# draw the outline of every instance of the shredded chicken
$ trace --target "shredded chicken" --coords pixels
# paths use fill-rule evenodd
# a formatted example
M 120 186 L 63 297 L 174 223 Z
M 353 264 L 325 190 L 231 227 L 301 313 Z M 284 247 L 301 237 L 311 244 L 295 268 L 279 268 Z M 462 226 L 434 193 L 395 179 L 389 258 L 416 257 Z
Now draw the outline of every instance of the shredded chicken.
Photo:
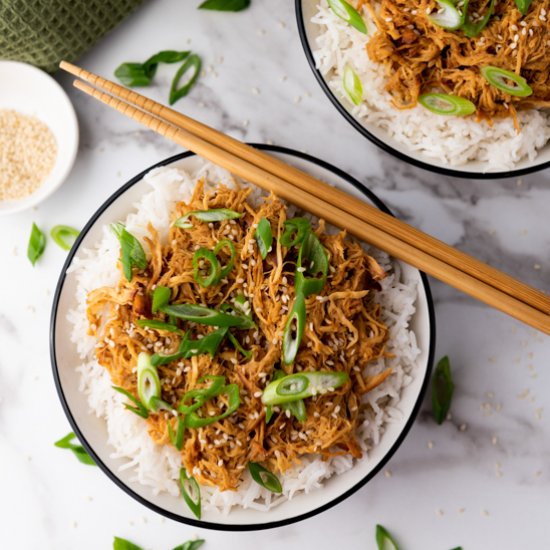
M 496 0 L 494 12 L 487 25 L 477 37 L 469 38 L 460 30 L 447 30 L 433 23 L 427 15 L 436 13 L 439 7 L 435 0 L 361 0 L 360 5 L 365 4 L 376 24 L 378 30 L 369 40 L 366 47 L 369 58 L 385 65 L 387 78 L 386 89 L 391 95 L 394 106 L 400 110 L 416 106 L 420 94 L 437 91 L 470 99 L 476 105 L 478 117 L 487 119 L 510 116 L 515 119 L 517 109 L 550 108 L 550 0 L 533 0 L 526 16 L 522 16 L 514 0 Z M 480 68 L 489 65 L 512 71 L 524 78 L 533 90 L 533 94 L 524 98 L 505 93 L 489 83 L 480 73 Z M 470 0 L 468 13 L 481 16 L 487 12 L 490 0 Z
M 101 288 L 88 293 L 89 332 L 98 338 L 97 359 L 108 370 L 113 383 L 137 396 L 136 362 L 140 352 L 168 354 L 177 351 L 181 337 L 172 333 L 140 327 L 135 322 L 140 319 L 168 320 L 164 313 L 151 313 L 151 293 L 157 284 L 171 288 L 171 303 L 195 303 L 218 309 L 241 293 L 247 297 L 257 328 L 232 331 L 243 347 L 253 352 L 248 361 L 225 338 L 214 357 L 204 354 L 158 367 L 164 401 L 176 407 L 185 393 L 202 385 L 197 381 L 206 374 L 226 376 L 227 383 L 236 383 L 240 389 L 241 405 L 231 416 L 199 429 L 187 429 L 181 456 L 183 465 L 200 483 L 216 486 L 223 490 L 236 489 L 249 461 L 263 463 L 274 472 L 284 472 L 304 455 L 316 454 L 325 458 L 343 454 L 360 457 L 362 451 L 355 434 L 365 405 L 362 395 L 384 381 L 392 371 L 370 372 L 368 362 L 384 355 L 388 332 L 381 320 L 380 307 L 373 298 L 385 273 L 357 242 L 348 238 L 344 232 L 329 235 L 322 220 L 314 230 L 328 254 L 330 270 L 321 295 L 307 298 L 307 321 L 300 349 L 293 365 L 286 366 L 281 363 L 281 341 L 286 320 L 294 299 L 295 248 L 281 247 L 279 240 L 287 215 L 287 206 L 275 196 L 265 197 L 259 205 L 253 207 L 248 186 L 231 189 L 221 186 L 205 191 L 203 183 L 199 182 L 189 203 L 178 203 L 173 214 L 173 220 L 193 210 L 228 208 L 244 214 L 240 219 L 209 223 L 194 222 L 191 229 L 171 228 L 167 242 L 163 244 L 153 226 L 149 227 L 148 245 L 150 260 L 147 269 L 134 273 L 131 283 L 121 276 L 116 288 Z M 334 391 L 306 399 L 307 420 L 302 423 L 275 406 L 272 421 L 267 425 L 261 395 L 276 368 L 291 372 L 322 370 L 347 372 L 351 381 Z M 193 278 L 192 257 L 198 247 L 212 248 L 222 239 L 233 240 L 237 253 L 235 268 L 218 284 L 203 289 Z M 170 445 L 167 423 L 176 430 L 176 418 L 169 412 L 150 413 L 147 420 L 150 437 L 158 444 Z M 269 220 L 274 234 L 273 249 L 263 261 L 254 237 L 256 223 L 264 216 Z M 221 414 L 227 404 L 225 396 L 205 402 L 200 411 L 205 416 Z M 192 331 L 194 338 L 212 331 L 213 327 L 180 321 L 180 328 Z

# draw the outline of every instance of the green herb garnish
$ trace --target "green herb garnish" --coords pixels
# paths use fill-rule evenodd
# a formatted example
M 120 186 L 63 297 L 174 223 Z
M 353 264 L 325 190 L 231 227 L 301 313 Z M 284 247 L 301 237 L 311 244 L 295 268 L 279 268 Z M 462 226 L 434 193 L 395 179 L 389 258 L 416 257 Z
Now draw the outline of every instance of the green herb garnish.
M 460 28 L 465 22 L 465 13 L 467 9 L 467 3 L 462 6 L 462 11 L 458 8 L 452 0 L 436 0 L 439 10 L 433 15 L 428 15 L 428 18 L 435 24 L 447 30 L 455 30 Z
M 262 217 L 258 223 L 255 233 L 255 239 L 257 243 L 262 259 L 266 260 L 265 259 L 271 249 L 273 237 L 271 226 L 266 217 Z
M 532 0 L 515 0 L 516 5 L 518 9 L 522 15 L 526 15 L 529 9 Z
M 71 450 L 79 461 L 84 464 L 94 466 L 96 465 L 95 461 L 91 458 L 82 445 L 73 443 L 77 436 L 72 432 L 71 432 L 61 439 L 55 442 L 54 445 L 59 448 Z
M 198 211 L 192 211 L 177 219 L 173 224 L 176 227 L 185 229 L 189 229 L 193 227 L 193 224 L 188 220 L 192 216 L 201 222 L 208 223 L 241 218 L 242 214 L 229 209 L 221 208 L 223 209 L 214 209 Z
M 146 86 L 150 85 L 155 74 L 159 63 L 174 63 L 185 60 L 190 54 L 190 51 L 170 51 L 162 51 L 152 56 L 143 63 L 129 62 L 121 64 L 115 71 L 115 75 L 125 86 L 134 87 Z
M 475 22 L 472 21 L 467 12 L 468 6 L 466 2 L 463 8 L 465 15 L 464 22 L 462 26 L 462 30 L 464 31 L 465 35 L 471 38 L 478 36 L 481 31 L 485 28 L 494 12 L 495 0 L 491 0 L 487 11 L 483 17 Z
M 532 89 L 524 78 L 511 71 L 492 66 L 486 66 L 480 69 L 482 76 L 492 85 L 504 92 L 514 96 L 523 97 L 527 97 L 533 93 Z
M 311 295 L 320 293 L 325 284 L 329 266 L 328 257 L 324 249 L 316 235 L 310 231 L 303 241 L 300 247 L 296 266 L 295 283 L 297 294 L 301 292 L 306 297 Z
M 163 307 L 169 303 L 171 296 L 171 289 L 167 287 L 161 286 L 156 286 L 152 294 L 152 304 L 151 309 L 152 313 L 156 313 L 158 311 Z
M 132 281 L 132 271 L 134 267 L 142 270 L 146 268 L 148 264 L 144 249 L 138 239 L 128 232 L 122 223 L 111 224 L 111 228 L 117 237 L 121 247 L 121 261 L 124 275 L 128 281 Z
M 219 415 L 203 417 L 199 416 L 196 411 L 198 411 L 204 402 L 199 401 L 200 405 L 194 410 L 188 413 L 185 417 L 185 426 L 194 429 L 206 426 L 228 417 L 236 411 L 240 405 L 240 390 L 238 384 L 228 384 L 217 391 L 216 395 L 225 395 L 228 399 L 227 409 Z
M 191 540 L 184 543 L 174 548 L 173 550 L 197 550 L 205 542 L 204 539 L 198 539 L 194 540 Z
M 222 327 L 234 327 L 242 329 L 252 328 L 255 324 L 250 318 L 226 313 L 200 305 L 194 304 L 178 304 L 176 305 L 169 305 L 162 308 L 163 312 L 169 315 L 189 321 L 192 321 L 201 324 Z
M 222 267 L 220 262 L 221 271 L 220 272 L 220 279 L 225 278 L 231 271 L 233 269 L 236 255 L 236 250 L 232 240 L 225 239 L 218 242 L 215 247 L 213 252 L 217 256 L 223 248 L 228 248 L 230 253 L 230 258 L 226 265 Z
M 306 218 L 295 217 L 297 218 L 287 219 L 284 223 L 284 230 L 279 240 L 280 244 L 286 247 L 290 247 L 301 244 L 311 229 L 310 221 Z
M 344 69 L 342 82 L 344 89 L 353 103 L 357 105 L 361 104 L 363 95 L 363 89 L 360 78 L 350 66 L 346 65 Z
M 172 81 L 169 96 L 169 104 L 172 105 L 180 99 L 186 96 L 195 84 L 200 74 L 202 63 L 201 58 L 196 54 L 190 54 L 185 60 L 176 73 Z M 178 88 L 179 83 L 182 77 L 190 68 L 192 70 L 191 74 L 185 83 Z
M 200 286 L 205 287 L 211 286 L 219 281 L 221 277 L 221 266 L 214 252 L 204 247 L 202 247 L 195 251 L 192 259 L 193 273 L 193 278 Z M 204 275 L 204 265 L 206 263 L 209 265 L 208 270 Z
M 282 350 L 283 362 L 288 365 L 293 363 L 298 351 L 305 328 L 306 318 L 306 308 L 304 296 L 302 292 L 297 292 L 294 302 L 287 319 L 283 333 Z
M 348 23 L 362 33 L 367 34 L 367 28 L 362 17 L 354 7 L 345 0 L 328 0 L 329 6 L 336 15 Z
M 376 542 L 379 550 L 400 550 L 398 545 L 392 536 L 384 527 L 380 525 L 376 525 Z
M 253 355 L 251 351 L 247 350 L 245 350 L 235 336 L 229 331 L 228 330 L 227 336 L 230 341 L 238 352 L 240 352 L 247 360 L 251 359 Z
M 439 93 L 426 93 L 419 96 L 419 103 L 429 110 L 437 114 L 452 116 L 464 116 L 472 114 L 476 111 L 475 105 L 470 101 L 464 98 L 457 96 Z
M 197 9 L 203 9 L 219 11 L 225 11 L 236 12 L 244 10 L 250 6 L 251 0 L 205 0 Z
M 182 496 L 188 506 L 196 517 L 199 519 L 201 518 L 201 497 L 199 484 L 197 482 L 194 477 L 189 476 L 184 468 L 180 468 L 180 488 Z
M 248 468 L 253 480 L 261 486 L 270 491 L 278 494 L 282 493 L 282 487 L 278 478 L 271 472 L 260 464 L 252 462 L 248 462 Z
M 137 369 L 138 383 L 138 395 L 141 402 L 149 411 L 157 411 L 157 405 L 156 400 L 160 399 L 161 391 L 161 387 L 159 375 L 156 367 L 151 362 L 151 355 L 145 352 L 141 352 L 138 357 Z
M 133 412 L 144 419 L 148 419 L 148 411 L 146 407 L 141 403 L 142 402 L 126 390 L 120 387 L 116 386 L 111 387 L 116 391 L 124 395 L 133 402 L 136 406 L 134 407 L 127 403 L 123 404 L 125 408 Z
M 448 356 L 444 356 L 438 363 L 435 369 L 432 382 L 432 410 L 434 418 L 437 424 L 442 424 L 446 417 L 449 411 L 454 390 L 454 384 L 452 378 L 450 363 Z
M 31 233 L 28 244 L 27 251 L 27 256 L 33 266 L 35 265 L 36 261 L 40 258 L 44 251 L 46 246 L 46 238 L 43 232 L 33 222 Z
M 143 550 L 142 548 L 125 539 L 120 538 L 118 537 L 114 537 L 113 546 L 113 550 Z
M 159 331 L 161 330 L 170 332 L 183 334 L 183 331 L 173 324 L 157 320 L 140 319 L 136 321 L 136 324 L 141 327 L 154 329 Z
M 76 229 L 65 225 L 56 225 L 51 229 L 50 234 L 54 241 L 59 246 L 63 249 L 67 251 L 71 249 L 72 245 L 81 232 Z M 67 238 L 68 239 L 73 241 L 71 243 L 67 242 Z
M 176 449 L 181 451 L 183 445 L 184 433 L 185 427 L 184 422 L 180 416 L 177 417 L 177 425 L 176 432 L 174 432 L 171 422 L 167 422 L 169 436 L 170 440 Z

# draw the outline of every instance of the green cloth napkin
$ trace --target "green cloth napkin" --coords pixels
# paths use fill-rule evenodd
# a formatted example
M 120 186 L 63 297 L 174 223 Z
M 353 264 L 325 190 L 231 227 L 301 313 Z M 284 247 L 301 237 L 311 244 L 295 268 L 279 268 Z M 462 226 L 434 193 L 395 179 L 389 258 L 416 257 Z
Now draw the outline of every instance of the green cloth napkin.
M 57 70 L 60 60 L 74 61 L 92 46 L 98 39 L 124 19 L 143 0 L 1 0 L 0 5 L 0 58 L 21 61 L 32 64 L 48 72 Z

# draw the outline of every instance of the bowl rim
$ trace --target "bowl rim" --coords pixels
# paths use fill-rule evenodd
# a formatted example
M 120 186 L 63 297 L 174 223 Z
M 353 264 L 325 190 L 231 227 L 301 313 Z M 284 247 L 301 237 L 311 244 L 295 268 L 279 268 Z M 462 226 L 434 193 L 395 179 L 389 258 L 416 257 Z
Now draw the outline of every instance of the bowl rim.
M 425 293 L 429 325 L 429 347 L 427 359 L 427 365 L 422 384 L 411 413 L 397 439 L 383 458 L 364 478 L 332 500 L 308 512 L 278 521 L 253 524 L 228 524 L 204 521 L 175 514 L 151 502 L 137 493 L 127 485 L 98 457 L 75 421 L 64 393 L 58 368 L 55 342 L 58 307 L 68 269 L 83 239 L 110 205 L 134 185 L 141 181 L 149 171 L 195 155 L 194 153 L 187 151 L 167 158 L 147 168 L 132 178 L 107 198 L 91 217 L 84 227 L 73 245 L 63 266 L 57 283 L 52 305 L 49 336 L 50 356 L 55 387 L 64 412 L 74 432 L 88 453 L 107 477 L 127 494 L 148 508 L 172 520 L 196 527 L 228 532 L 257 531 L 285 526 L 310 518 L 335 506 L 356 492 L 375 476 L 387 463 L 401 445 L 409 432 L 420 410 L 430 380 L 434 357 L 436 335 L 434 306 L 427 276 L 420 270 L 421 282 Z M 290 155 L 307 161 L 329 171 L 348 182 L 361 192 L 379 208 L 386 213 L 393 215 L 386 205 L 371 191 L 345 172 L 325 161 L 304 153 L 286 147 L 250 143 L 253 147 L 265 151 Z
M 345 119 L 361 134 L 384 151 L 412 165 L 428 171 L 458 178 L 486 180 L 517 177 L 544 170 L 550 166 L 550 160 L 542 163 L 518 169 L 514 169 L 507 171 L 475 172 L 444 167 L 431 164 L 408 155 L 396 149 L 370 132 L 364 125 L 347 110 L 331 89 L 316 65 L 307 32 L 302 7 L 305 0 L 295 0 L 295 12 L 300 40 L 310 68 L 325 94 L 331 102 Z
M 6 216 L 27 210 L 36 206 L 45 201 L 63 185 L 73 169 L 78 151 L 80 138 L 78 118 L 74 107 L 66 91 L 52 75 L 33 65 L 20 61 L 5 59 L 0 59 L 0 66 L 13 67 L 15 71 L 25 71 L 37 78 L 42 85 L 49 86 L 59 94 L 59 101 L 69 118 L 69 123 L 67 127 L 68 142 L 69 146 L 65 149 L 63 155 L 66 159 L 64 169 L 52 183 L 40 195 L 39 191 L 43 184 L 27 197 L 12 202 L 8 207 L 0 208 L 0 216 Z M 1 110 L 7 108 L 0 106 Z

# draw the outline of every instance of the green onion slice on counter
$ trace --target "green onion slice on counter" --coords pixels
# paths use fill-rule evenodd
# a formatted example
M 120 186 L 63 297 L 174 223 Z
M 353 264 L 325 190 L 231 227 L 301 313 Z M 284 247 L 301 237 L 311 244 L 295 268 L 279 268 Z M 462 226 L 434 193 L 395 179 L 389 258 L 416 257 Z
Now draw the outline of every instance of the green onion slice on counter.
M 76 229 L 65 225 L 56 225 L 51 229 L 50 234 L 55 243 L 63 249 L 67 251 L 71 249 L 72 245 L 81 232 Z
M 197 550 L 204 544 L 205 540 L 203 539 L 197 539 L 193 540 L 190 540 L 172 549 L 173 550 Z
M 491 0 L 488 8 L 485 14 L 481 19 L 476 22 L 472 22 L 467 12 L 467 3 L 463 8 L 465 12 L 465 19 L 462 28 L 467 37 L 473 38 L 479 35 L 484 28 L 485 28 L 494 12 L 495 0 Z
M 515 0 L 516 5 L 518 9 L 522 15 L 526 15 L 529 9 L 532 0 Z
M 297 217 L 295 218 L 287 219 L 284 223 L 284 230 L 279 240 L 281 245 L 289 248 L 296 245 L 301 244 L 311 229 L 311 225 L 309 219 Z
M 449 358 L 445 356 L 437 363 L 434 373 L 432 383 L 432 410 L 434 418 L 437 424 L 442 424 L 446 417 L 449 411 L 452 399 L 454 388 Z
M 476 111 L 475 105 L 467 99 L 451 95 L 439 93 L 426 93 L 419 96 L 419 101 L 422 106 L 434 113 L 442 115 L 453 116 L 464 116 L 472 114 Z
M 185 427 L 184 422 L 179 415 L 177 418 L 177 425 L 175 433 L 170 420 L 167 424 L 168 428 L 168 432 L 170 440 L 176 449 L 181 451 L 183 446 L 184 434 Z
M 180 228 L 187 229 L 193 227 L 192 223 L 188 220 L 192 216 L 202 222 L 208 223 L 241 218 L 242 214 L 229 209 L 222 208 L 224 209 L 214 209 L 198 211 L 191 211 L 176 220 L 173 225 Z
M 225 376 L 215 375 L 206 375 L 199 379 L 197 383 L 212 382 L 207 388 L 196 388 L 185 393 L 182 397 L 179 407 L 179 411 L 184 414 L 188 414 L 198 409 L 208 400 L 220 394 L 224 387 L 226 381 Z M 192 404 L 187 404 L 190 400 Z
M 306 308 L 304 296 L 302 292 L 297 291 L 292 308 L 288 316 L 283 333 L 282 346 L 282 352 L 283 362 L 288 365 L 293 363 L 297 354 L 304 333 L 306 318 Z
M 381 525 L 376 525 L 376 541 L 378 550 L 400 550 L 398 545 L 390 533 Z
M 206 0 L 198 6 L 198 9 L 204 9 L 222 11 L 228 11 L 235 12 L 243 10 L 249 7 L 251 0 Z
M 367 34 L 367 27 L 362 17 L 354 7 L 344 0 L 328 0 L 329 6 L 336 15 L 348 23 L 362 33 Z
M 180 478 L 179 476 L 181 494 L 189 508 L 199 520 L 201 517 L 201 497 L 199 484 L 197 482 L 194 477 L 189 476 L 184 468 L 180 468 Z
M 248 468 L 253 480 L 261 486 L 270 491 L 278 494 L 282 493 L 282 487 L 278 478 L 271 472 L 260 464 L 253 462 L 248 462 Z
M 258 223 L 255 233 L 255 239 L 257 243 L 262 259 L 266 258 L 272 246 L 273 236 L 271 226 L 266 217 L 262 217 Z
M 533 93 L 532 89 L 524 78 L 511 71 L 492 66 L 487 66 L 482 68 L 481 69 L 481 73 L 488 82 L 500 90 L 514 96 L 523 97 L 527 97 Z
M 141 547 L 136 545 L 128 540 L 117 537 L 114 537 L 113 546 L 113 550 L 143 550 Z
M 165 306 L 168 305 L 171 297 L 171 292 L 170 288 L 162 286 L 157 286 L 154 290 L 152 296 L 152 304 L 151 309 L 152 313 L 155 313 Z
M 222 267 L 220 262 L 221 271 L 220 269 L 220 279 L 224 278 L 230 273 L 234 266 L 236 254 L 236 250 L 232 240 L 225 239 L 218 242 L 215 247 L 213 252 L 217 257 L 223 248 L 228 248 L 230 253 L 230 258 L 225 266 Z
M 234 327 L 243 329 L 252 328 L 254 324 L 251 318 L 233 315 L 199 305 L 195 304 L 178 304 L 166 306 L 161 309 L 164 313 L 189 321 L 192 321 L 201 324 L 222 327 Z
M 450 30 L 455 30 L 461 27 L 464 23 L 464 13 L 459 10 L 459 9 L 452 0 L 435 0 L 439 7 L 437 12 L 428 16 L 433 23 L 443 28 Z M 468 9 L 464 5 L 463 10 Z
M 344 69 L 343 76 L 343 85 L 344 89 L 353 103 L 357 105 L 361 104 L 363 96 L 363 88 L 360 80 L 358 76 L 352 68 L 347 64 Z
M 155 330 L 164 331 L 183 334 L 183 331 L 176 326 L 176 325 L 158 320 L 141 319 L 136 321 L 136 324 L 141 327 L 155 329 Z
M 195 251 L 192 259 L 193 271 L 193 277 L 198 284 L 204 287 L 208 287 L 218 282 L 221 277 L 221 268 L 218 260 L 214 252 L 206 248 L 202 247 Z M 205 275 L 203 275 L 203 268 L 200 263 L 209 263 L 209 268 Z
M 326 281 L 329 266 L 327 254 L 316 235 L 310 232 L 301 244 L 298 256 L 295 278 L 296 294 L 303 293 L 304 297 L 320 293 Z
M 77 436 L 72 432 L 71 432 L 61 439 L 55 442 L 54 445 L 59 448 L 71 450 L 76 457 L 81 463 L 94 466 L 96 465 L 94 461 L 88 454 L 82 445 L 73 443 Z
M 225 411 L 219 415 L 204 417 L 199 416 L 196 411 L 191 412 L 185 416 L 185 423 L 186 427 L 196 429 L 212 424 L 229 416 L 235 412 L 240 405 L 240 392 L 238 384 L 230 384 L 225 386 L 218 392 L 217 396 L 227 396 L 227 407 Z
M 135 397 L 129 392 L 120 387 L 112 386 L 115 391 L 124 395 L 133 402 L 136 406 L 134 407 L 127 403 L 123 404 L 125 408 L 133 412 L 144 419 L 148 419 L 148 411 L 146 407 L 142 404 L 140 400 Z
M 138 393 L 141 403 L 149 410 L 156 411 L 157 409 L 155 398 L 160 398 L 161 390 L 160 380 L 157 369 L 151 362 L 151 355 L 145 352 L 141 352 L 138 357 L 137 369 L 138 381 Z
M 138 239 L 128 232 L 122 223 L 111 224 L 111 228 L 117 237 L 121 247 L 121 261 L 125 277 L 128 281 L 132 281 L 132 272 L 134 266 L 141 270 L 146 268 L 148 264 L 144 250 Z
M 44 251 L 46 246 L 46 238 L 43 232 L 33 222 L 31 233 L 28 244 L 27 251 L 27 256 L 33 266 L 35 265 L 36 261 L 40 258 Z
M 229 331 L 228 330 L 227 336 L 230 341 L 237 351 L 241 353 L 248 361 L 252 358 L 253 354 L 250 350 L 245 350 L 236 337 Z
M 188 57 L 190 53 L 189 51 L 176 51 L 168 50 L 159 52 L 148 59 L 143 63 L 129 62 L 121 64 L 115 71 L 115 76 L 126 86 L 132 87 L 147 86 L 150 84 L 156 72 L 159 63 L 174 63 L 182 61 Z
M 348 374 L 344 372 L 324 371 L 316 371 L 312 372 L 304 372 L 288 375 L 278 380 L 272 381 L 264 390 L 262 397 L 262 402 L 267 405 L 278 405 L 333 391 L 348 382 L 349 378 Z
M 169 96 L 169 102 L 171 106 L 180 99 L 188 94 L 197 81 L 201 70 L 202 64 L 201 58 L 196 54 L 190 54 L 185 60 L 176 73 L 172 81 Z M 186 82 L 182 86 L 178 87 L 182 76 L 190 70 L 191 69 L 190 75 Z

